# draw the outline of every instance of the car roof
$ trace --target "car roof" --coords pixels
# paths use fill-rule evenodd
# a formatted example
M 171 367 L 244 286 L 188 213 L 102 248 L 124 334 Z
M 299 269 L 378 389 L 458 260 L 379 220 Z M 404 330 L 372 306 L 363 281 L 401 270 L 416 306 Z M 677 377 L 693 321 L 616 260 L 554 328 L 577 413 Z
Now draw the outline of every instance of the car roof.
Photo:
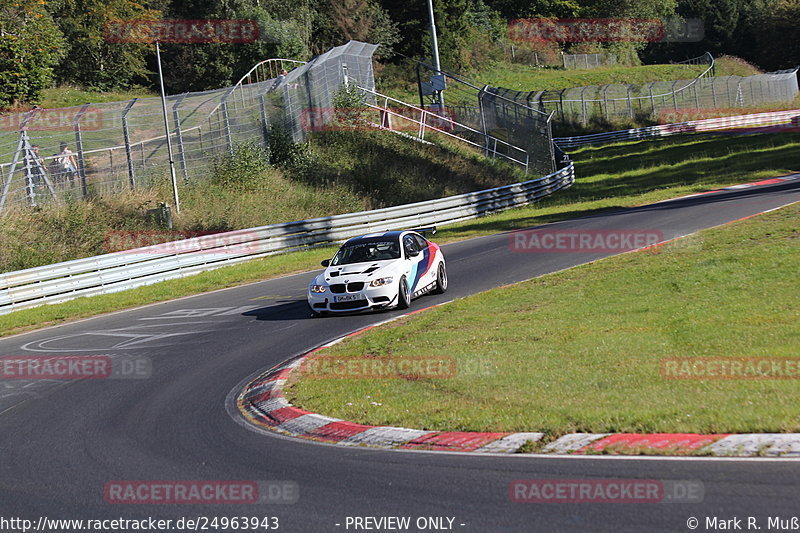
M 394 230 L 396 231 L 379 232 L 367 234 L 349 239 L 345 244 L 354 244 L 362 242 L 397 241 L 404 233 L 414 233 L 407 230 Z

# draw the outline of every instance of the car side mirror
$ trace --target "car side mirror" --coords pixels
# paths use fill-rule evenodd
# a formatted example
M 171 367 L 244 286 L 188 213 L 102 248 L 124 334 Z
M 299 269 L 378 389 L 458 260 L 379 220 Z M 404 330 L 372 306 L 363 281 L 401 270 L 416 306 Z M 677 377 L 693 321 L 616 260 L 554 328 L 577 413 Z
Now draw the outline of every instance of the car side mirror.
M 330 260 L 328 259 L 326 259 L 322 261 L 321 264 L 323 267 L 328 267 L 330 264 Z

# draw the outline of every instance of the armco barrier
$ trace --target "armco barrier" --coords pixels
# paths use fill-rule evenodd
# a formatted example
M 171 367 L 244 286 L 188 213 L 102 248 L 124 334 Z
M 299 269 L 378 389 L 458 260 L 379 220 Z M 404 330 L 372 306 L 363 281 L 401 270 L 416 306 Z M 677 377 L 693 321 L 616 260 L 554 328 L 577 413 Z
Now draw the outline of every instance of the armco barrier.
M 555 143 L 563 149 L 575 148 L 586 145 L 599 144 L 656 138 L 679 134 L 721 132 L 731 131 L 743 133 L 774 132 L 794 130 L 800 129 L 800 110 L 790 110 L 743 115 L 730 116 L 667 124 L 580 136 L 555 138 Z
M 191 275 L 208 270 L 303 247 L 333 243 L 369 232 L 437 224 L 448 224 L 527 204 L 571 185 L 574 181 L 574 165 L 570 165 L 556 172 L 538 179 L 501 187 L 434 200 L 376 210 L 291 222 L 198 237 L 12 272 L 0 274 L 0 315 L 48 303 L 59 303 L 80 297 L 111 293 Z

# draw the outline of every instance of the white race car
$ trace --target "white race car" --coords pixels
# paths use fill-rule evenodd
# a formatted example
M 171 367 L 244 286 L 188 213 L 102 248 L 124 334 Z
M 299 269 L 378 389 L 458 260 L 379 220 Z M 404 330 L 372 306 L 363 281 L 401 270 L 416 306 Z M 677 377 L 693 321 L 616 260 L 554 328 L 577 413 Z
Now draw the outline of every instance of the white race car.
M 411 300 L 428 292 L 445 293 L 448 284 L 445 260 L 439 246 L 427 240 L 420 232 L 435 232 L 435 228 L 428 229 L 396 231 L 369 234 L 349 239 L 343 244 L 332 260 L 324 260 L 321 265 L 327 268 L 310 282 L 307 294 L 308 304 L 314 316 L 329 314 L 387 308 L 408 308 Z

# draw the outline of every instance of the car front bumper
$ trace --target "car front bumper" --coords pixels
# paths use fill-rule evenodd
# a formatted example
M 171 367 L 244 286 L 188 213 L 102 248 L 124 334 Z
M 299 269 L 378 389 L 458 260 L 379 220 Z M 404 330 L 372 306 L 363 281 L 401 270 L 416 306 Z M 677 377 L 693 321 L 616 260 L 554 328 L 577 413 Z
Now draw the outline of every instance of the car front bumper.
M 312 311 L 318 313 L 346 313 L 385 308 L 397 304 L 398 287 L 397 282 L 388 285 L 373 287 L 366 286 L 360 291 L 337 293 L 332 293 L 329 286 L 324 293 L 311 292 L 310 287 L 307 292 L 308 304 Z

